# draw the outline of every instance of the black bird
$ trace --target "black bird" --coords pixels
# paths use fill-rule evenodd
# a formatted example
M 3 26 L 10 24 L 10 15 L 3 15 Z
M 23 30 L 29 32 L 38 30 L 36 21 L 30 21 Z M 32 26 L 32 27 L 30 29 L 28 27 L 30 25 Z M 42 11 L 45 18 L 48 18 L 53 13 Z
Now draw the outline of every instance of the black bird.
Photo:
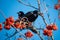
M 25 15 L 25 17 L 27 17 L 30 22 L 34 22 L 37 18 L 38 16 L 38 12 L 39 11 L 35 10 L 31 12 L 27 12 Z
M 36 10 L 28 12 L 27 12 L 25 15 L 23 11 L 19 11 L 18 14 L 19 19 L 24 18 L 22 17 L 27 17 L 27 18 L 29 22 L 33 22 L 37 19 L 38 15 L 38 11 Z

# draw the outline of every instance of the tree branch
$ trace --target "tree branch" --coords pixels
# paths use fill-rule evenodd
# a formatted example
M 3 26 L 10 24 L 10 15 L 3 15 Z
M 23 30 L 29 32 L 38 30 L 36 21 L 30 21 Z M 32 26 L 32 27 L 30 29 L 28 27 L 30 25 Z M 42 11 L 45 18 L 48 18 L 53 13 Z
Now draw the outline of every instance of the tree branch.
M 53 34 L 52 37 L 51 35 L 52 40 L 54 40 Z
M 44 28 L 35 28 L 38 30 L 44 30 Z
M 37 0 L 38 4 L 38 7 L 39 13 L 38 13 L 42 18 L 45 24 L 47 25 L 47 24 L 43 15 L 44 14 L 40 12 L 40 0 Z
M 0 11 L 1 15 L 5 18 L 7 17 L 5 16 L 3 11 L 1 9 Z
M 33 7 L 31 8 L 37 9 L 39 9 L 35 7 L 30 4 L 27 4 L 21 1 L 22 0 L 17 0 L 18 2 L 26 6 Z
M 39 36 L 41 40 L 43 40 L 43 38 L 40 34 L 40 30 L 38 36 Z
M 38 9 L 40 13 L 40 0 L 37 0 L 38 4 Z
M 43 1 L 44 4 L 43 5 L 45 9 L 44 13 L 46 11 L 48 18 L 48 19 L 51 24 L 50 19 L 50 15 L 48 13 L 48 8 L 46 7 L 46 3 Z
M 18 33 L 25 38 L 26 38 L 26 40 L 27 40 L 27 38 L 26 36 L 19 31 L 19 29 L 17 29 L 13 26 L 14 29 L 16 30 L 14 34 L 13 32 L 13 35 L 8 36 L 8 38 L 7 39 L 12 37 Z
M 37 29 L 35 27 L 31 26 L 27 28 L 29 29 L 33 32 L 37 34 L 41 40 L 43 40 L 43 39 L 40 34 L 38 30 L 37 32 Z
M 8 36 L 7 37 L 6 39 L 10 38 L 17 34 L 17 31 L 15 31 L 12 35 Z

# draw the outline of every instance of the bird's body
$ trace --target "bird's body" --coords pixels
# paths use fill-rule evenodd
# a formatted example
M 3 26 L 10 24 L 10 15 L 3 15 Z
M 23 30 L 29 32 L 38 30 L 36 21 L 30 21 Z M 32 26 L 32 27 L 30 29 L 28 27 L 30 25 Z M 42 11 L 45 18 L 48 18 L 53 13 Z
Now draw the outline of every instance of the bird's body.
M 19 18 L 22 17 L 22 18 L 25 17 L 27 18 L 29 22 L 33 22 L 37 19 L 38 15 L 38 11 L 36 9 L 35 11 L 27 12 L 25 15 L 23 12 L 19 12 L 18 14 Z
M 32 12 L 28 12 L 25 14 L 25 18 L 26 16 L 30 22 L 33 22 L 37 19 L 38 15 L 38 11 L 34 11 Z

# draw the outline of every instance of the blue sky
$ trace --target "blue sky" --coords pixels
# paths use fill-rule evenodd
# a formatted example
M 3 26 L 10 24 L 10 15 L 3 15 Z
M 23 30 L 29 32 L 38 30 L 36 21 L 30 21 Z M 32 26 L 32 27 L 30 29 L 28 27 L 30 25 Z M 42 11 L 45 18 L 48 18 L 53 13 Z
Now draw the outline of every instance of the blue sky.
M 32 11 L 36 9 L 34 9 L 30 7 L 27 7 L 27 6 L 23 5 L 18 2 L 17 2 L 17 0 L 0 0 L 0 10 L 2 10 L 4 13 L 7 19 L 9 16 L 13 16 L 14 17 L 14 19 L 17 19 L 18 18 L 17 12 L 22 11 L 25 13 L 29 12 L 29 11 Z M 60 20 L 58 19 L 58 11 L 54 9 L 54 5 L 57 4 L 57 2 L 58 0 L 45 0 L 45 3 L 50 6 L 51 8 L 48 7 L 48 13 L 49 13 L 50 17 L 51 20 L 50 20 L 52 24 L 54 22 L 54 19 L 56 18 L 56 23 L 58 27 L 58 30 L 53 32 L 54 38 L 55 38 L 55 40 L 60 40 L 59 35 L 60 34 L 60 29 L 59 28 L 60 28 Z M 9 34 L 13 33 L 14 29 L 12 27 L 11 30 L 5 30 L 4 28 L 3 30 L 0 32 L 0 40 L 5 40 L 6 37 L 5 34 L 7 31 Z M 38 27 L 39 28 L 40 24 L 41 26 L 45 27 L 45 25 L 42 19 L 40 16 L 37 18 L 37 20 L 34 22 L 34 26 Z M 30 2 L 33 6 L 38 7 L 37 4 L 36 0 L 21 0 L 24 1 L 25 3 Z M 5 21 L 5 18 L 3 17 L 0 12 L 0 23 L 1 23 Z M 40 9 L 42 13 L 44 11 L 44 6 L 42 5 L 43 1 L 41 0 L 41 4 L 40 7 L 42 8 Z M 49 21 L 46 13 L 44 13 L 44 16 L 47 23 L 49 24 Z M 33 38 L 30 39 L 35 39 L 35 40 L 39 40 L 38 36 L 36 34 L 34 34 Z M 11 40 L 14 40 L 15 35 L 13 38 L 11 38 Z M 16 35 L 17 37 L 16 38 L 18 38 L 18 34 Z M 47 37 L 44 38 L 44 39 L 47 39 Z M 24 31 L 22 31 L 23 33 Z M 41 23 L 39 24 L 39 23 Z M 35 36 L 36 35 L 36 36 Z M 36 37 L 37 37 L 37 38 Z M 35 38 L 36 38 L 36 39 Z

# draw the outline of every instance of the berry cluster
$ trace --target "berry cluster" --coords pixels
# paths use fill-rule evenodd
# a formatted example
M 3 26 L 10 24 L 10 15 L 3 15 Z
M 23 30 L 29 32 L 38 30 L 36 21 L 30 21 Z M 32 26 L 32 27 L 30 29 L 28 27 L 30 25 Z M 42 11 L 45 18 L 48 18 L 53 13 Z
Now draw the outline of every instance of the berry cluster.
M 52 36 L 52 30 L 57 30 L 58 29 L 56 25 L 57 24 L 52 23 L 54 24 L 47 25 L 46 28 L 45 30 L 44 28 L 43 34 L 48 36 Z
M 56 6 L 54 7 L 56 10 L 60 9 L 60 4 L 56 4 L 58 5 L 54 5 Z
M 25 33 L 25 36 L 29 38 L 31 38 L 33 36 L 32 32 L 29 31 Z
M 8 30 L 10 29 L 11 25 L 15 24 L 14 23 L 14 18 L 13 17 L 9 17 L 9 19 L 8 17 L 4 23 L 4 28 Z
M 14 20 L 14 18 L 13 17 L 9 17 L 9 19 L 8 17 L 4 23 L 3 21 L 4 27 L 4 28 L 8 30 L 12 27 L 18 28 L 19 29 L 23 29 L 27 27 L 27 25 L 30 26 L 33 24 L 30 22 L 26 22 L 19 20 L 21 21 Z M 0 24 L 0 30 L 2 30 L 2 24 Z
M 16 22 L 14 25 L 15 27 L 21 29 L 26 28 L 26 25 L 23 23 Z

